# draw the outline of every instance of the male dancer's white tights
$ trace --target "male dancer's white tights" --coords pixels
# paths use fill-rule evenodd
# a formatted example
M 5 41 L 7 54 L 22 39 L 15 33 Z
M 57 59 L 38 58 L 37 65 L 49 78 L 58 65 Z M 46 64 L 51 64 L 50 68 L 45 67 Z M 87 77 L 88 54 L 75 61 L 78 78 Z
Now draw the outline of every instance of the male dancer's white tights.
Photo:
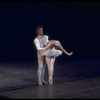
M 45 57 L 40 55 L 39 53 L 38 56 L 38 84 L 41 85 L 44 83 L 46 83 L 46 81 L 44 79 L 45 71 L 45 67 L 46 67 L 44 63 L 44 61 Z

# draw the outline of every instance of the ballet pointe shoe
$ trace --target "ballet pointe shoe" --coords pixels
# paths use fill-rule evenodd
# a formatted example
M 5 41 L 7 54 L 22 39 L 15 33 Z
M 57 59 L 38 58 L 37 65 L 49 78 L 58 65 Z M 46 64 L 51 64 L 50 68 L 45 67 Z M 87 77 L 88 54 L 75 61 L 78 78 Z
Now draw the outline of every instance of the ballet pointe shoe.
M 40 82 L 37 83 L 40 85 L 40 86 L 44 84 L 48 84 L 48 82 L 44 81 Z
M 51 77 L 49 77 L 49 84 L 52 85 L 53 85 L 53 78 Z
M 42 86 L 40 85 L 42 85 L 42 82 L 40 81 L 38 81 L 38 85 Z
M 48 82 L 44 80 L 43 81 L 44 84 L 48 84 Z

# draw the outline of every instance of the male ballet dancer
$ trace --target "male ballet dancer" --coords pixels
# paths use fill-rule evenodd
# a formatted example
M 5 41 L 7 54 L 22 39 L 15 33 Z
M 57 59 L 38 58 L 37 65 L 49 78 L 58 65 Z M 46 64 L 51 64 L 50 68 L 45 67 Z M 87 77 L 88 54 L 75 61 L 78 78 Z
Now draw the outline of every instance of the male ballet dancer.
M 34 40 L 34 43 L 37 49 L 37 51 L 43 50 L 44 49 L 44 45 L 45 47 L 48 42 L 49 42 L 48 37 L 47 35 L 43 35 L 43 27 L 41 26 L 37 26 L 36 29 L 37 36 Z M 46 66 L 45 61 L 45 56 L 41 56 L 40 54 L 37 54 L 38 60 L 38 84 L 41 85 L 44 83 L 48 83 L 44 80 L 45 70 L 45 66 L 46 68 L 45 64 Z

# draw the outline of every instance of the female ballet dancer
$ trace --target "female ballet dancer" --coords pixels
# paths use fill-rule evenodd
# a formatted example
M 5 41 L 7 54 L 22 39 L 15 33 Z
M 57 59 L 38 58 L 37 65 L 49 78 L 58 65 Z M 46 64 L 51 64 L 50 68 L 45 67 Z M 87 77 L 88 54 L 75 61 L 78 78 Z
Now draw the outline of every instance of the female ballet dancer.
M 69 53 L 62 47 L 61 43 L 57 40 L 51 40 L 47 43 L 49 44 L 45 47 L 46 48 L 41 51 L 38 51 L 38 54 L 42 54 L 44 52 L 49 49 L 54 49 L 52 48 L 58 47 L 66 54 L 69 56 L 70 56 L 74 53 L 72 52 Z

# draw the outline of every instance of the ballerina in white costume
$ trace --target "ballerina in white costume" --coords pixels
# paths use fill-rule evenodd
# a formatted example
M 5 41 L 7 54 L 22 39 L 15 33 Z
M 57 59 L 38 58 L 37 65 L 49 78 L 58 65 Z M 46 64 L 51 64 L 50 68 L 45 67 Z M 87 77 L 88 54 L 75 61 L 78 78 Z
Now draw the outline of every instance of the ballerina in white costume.
M 52 55 L 52 57 L 56 57 L 62 54 L 62 51 L 66 54 L 69 56 L 73 54 L 73 52 L 69 53 L 62 47 L 61 43 L 57 40 L 50 40 L 48 44 L 44 50 L 40 51 L 38 51 L 38 55 L 39 54 L 51 57 Z M 55 48 L 55 47 L 57 47 L 63 51 L 57 50 Z
M 54 41 L 56 40 L 51 41 L 50 42 L 48 38 L 50 38 L 46 35 L 43 35 L 43 27 L 39 26 L 36 28 L 37 36 L 34 40 L 34 43 L 36 47 L 38 52 L 37 51 L 38 57 L 38 84 L 41 85 L 44 83 L 48 83 L 44 80 L 45 68 L 45 66 L 43 62 L 45 59 L 48 68 L 49 80 L 49 84 L 52 85 L 53 85 L 53 79 L 54 65 L 56 57 L 60 56 L 62 53 L 62 51 L 68 55 L 69 55 L 69 56 L 73 54 L 73 52 L 69 53 L 65 50 L 64 49 L 61 45 L 59 41 Z M 57 47 L 61 49 L 61 50 L 56 49 L 55 47 Z
M 44 47 L 44 49 L 38 51 L 38 54 L 40 54 L 40 51 L 42 56 L 47 56 L 47 57 L 57 57 L 60 56 L 62 54 L 62 51 L 60 50 L 55 49 L 53 46 L 52 48 L 48 48 L 49 44 L 44 44 L 43 48 Z M 44 36 L 44 38 L 48 36 Z M 51 42 L 48 42 L 48 43 L 51 43 Z M 47 46 L 48 45 L 48 46 Z M 48 48 L 48 49 L 47 48 Z

